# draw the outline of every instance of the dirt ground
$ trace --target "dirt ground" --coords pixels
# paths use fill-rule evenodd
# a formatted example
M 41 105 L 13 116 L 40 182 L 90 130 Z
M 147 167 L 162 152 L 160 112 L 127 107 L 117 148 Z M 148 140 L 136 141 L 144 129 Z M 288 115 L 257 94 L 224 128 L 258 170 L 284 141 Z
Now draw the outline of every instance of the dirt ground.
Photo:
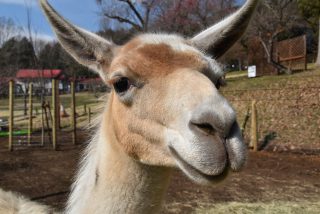
M 314 152 L 306 153 L 298 152 L 265 152 L 250 153 L 247 167 L 242 172 L 233 174 L 224 182 L 216 186 L 209 187 L 196 185 L 178 171 L 175 172 L 167 195 L 165 209 L 164 213 L 192 213 L 196 209 L 206 207 L 216 203 L 233 202 L 241 202 L 245 203 L 258 202 L 269 203 L 267 202 L 282 201 L 287 202 L 320 201 L 320 152 Z M 11 153 L 5 149 L 6 138 L 0 138 L 0 187 L 6 190 L 10 190 L 18 192 L 37 201 L 59 208 L 63 207 L 66 200 L 71 182 L 77 167 L 77 163 L 84 146 L 82 145 L 73 146 L 69 144 L 61 145 L 58 151 L 54 151 L 49 147 L 39 148 L 41 147 L 27 148 L 19 147 Z M 85 139 L 86 133 L 80 133 Z

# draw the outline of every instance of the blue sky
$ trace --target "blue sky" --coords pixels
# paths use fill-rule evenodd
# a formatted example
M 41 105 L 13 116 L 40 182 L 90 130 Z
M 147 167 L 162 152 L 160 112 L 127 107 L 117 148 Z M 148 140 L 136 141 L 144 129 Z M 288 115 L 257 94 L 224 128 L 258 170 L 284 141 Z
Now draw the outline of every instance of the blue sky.
M 54 39 L 54 35 L 50 28 L 48 23 L 41 10 L 38 4 L 38 0 L 0 0 L 0 16 L 9 17 L 13 19 L 16 24 L 20 26 L 25 27 L 27 22 L 27 17 L 26 13 L 25 2 L 31 5 L 31 13 L 32 25 L 33 29 L 36 33 L 38 38 L 42 38 L 46 40 L 50 40 Z M 99 10 L 94 0 L 49 0 L 50 4 L 63 16 L 75 24 L 91 31 L 97 31 L 99 28 L 99 17 L 98 12 Z M 240 3 L 244 3 L 244 0 L 236 0 Z
M 27 1 L 31 6 L 31 12 L 32 26 L 38 37 L 46 39 L 53 39 L 54 36 L 45 17 L 40 9 L 38 4 L 38 0 L 5 0 L 0 0 L 0 16 L 9 17 L 13 19 L 16 24 L 25 27 L 27 22 L 27 18 L 25 6 L 25 1 Z M 97 31 L 99 28 L 99 17 L 98 12 L 99 10 L 94 0 L 49 0 L 50 4 L 62 15 L 73 23 L 79 26 L 92 31 Z

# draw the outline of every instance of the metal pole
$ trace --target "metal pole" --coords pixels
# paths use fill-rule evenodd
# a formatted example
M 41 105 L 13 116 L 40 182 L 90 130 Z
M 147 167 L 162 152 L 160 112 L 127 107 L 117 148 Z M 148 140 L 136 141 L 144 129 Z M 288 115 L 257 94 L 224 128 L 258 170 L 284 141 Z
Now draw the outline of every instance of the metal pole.
M 75 91 L 75 83 L 73 79 L 71 82 L 71 87 L 70 85 L 71 89 L 71 116 L 70 120 L 71 118 L 72 135 L 72 141 L 75 146 L 76 142 L 76 108 Z
M 56 150 L 57 138 L 56 140 L 57 134 L 57 114 L 56 107 L 57 103 L 56 96 L 56 80 L 54 79 L 52 79 L 52 115 L 52 139 L 53 149 Z
M 9 144 L 8 148 L 10 152 L 11 151 L 13 150 L 12 143 L 13 145 L 13 135 L 14 117 L 14 109 L 13 111 L 14 103 L 14 81 L 12 80 L 10 80 L 9 85 Z
M 59 88 L 59 81 L 60 80 L 56 81 L 56 112 L 57 122 L 56 120 L 57 124 L 57 129 L 61 130 L 59 129 L 61 129 L 60 112 L 60 103 Z
M 28 132 L 28 145 L 32 144 L 31 143 L 32 132 L 33 126 L 32 128 L 33 123 L 32 125 L 33 119 L 32 119 L 33 103 L 32 97 L 33 89 L 33 84 L 31 83 L 29 83 L 29 113 L 28 111 L 29 115 Z
M 41 146 L 44 146 L 44 108 L 45 104 L 43 102 L 43 98 L 41 98 L 41 127 L 42 125 L 41 130 Z

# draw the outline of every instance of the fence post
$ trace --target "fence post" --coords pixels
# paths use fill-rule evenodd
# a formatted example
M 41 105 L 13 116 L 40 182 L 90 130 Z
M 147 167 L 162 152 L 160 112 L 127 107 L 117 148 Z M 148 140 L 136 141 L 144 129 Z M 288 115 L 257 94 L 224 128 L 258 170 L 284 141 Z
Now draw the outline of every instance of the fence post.
M 251 124 L 251 146 L 255 152 L 256 151 L 258 150 L 258 131 L 257 126 L 258 128 L 257 119 L 257 115 L 256 100 L 253 100 L 252 103 L 252 109 L 251 113 L 252 117 Z
M 87 105 L 85 103 L 83 107 L 84 109 L 84 115 L 88 114 L 87 113 Z
M 53 149 L 56 150 L 57 138 L 57 111 L 56 106 L 57 108 L 56 91 L 56 80 L 54 79 L 52 79 L 52 115 L 52 139 Z
M 45 124 L 44 123 L 44 111 L 45 105 L 42 97 L 41 99 L 41 146 L 44 146 L 44 130 L 45 132 L 44 128 Z M 50 131 L 48 130 L 47 130 L 48 132 Z
M 76 142 L 76 108 L 75 91 L 75 83 L 73 79 L 71 82 L 71 116 L 70 120 L 71 118 L 72 135 L 72 141 L 75 146 Z
M 32 117 L 33 105 L 32 95 L 33 91 L 33 84 L 31 83 L 29 83 L 29 113 L 28 111 L 29 115 L 28 132 L 28 145 L 32 144 L 31 143 L 31 138 L 32 132 L 33 126 L 32 128 L 33 123 L 32 125 L 33 119 Z
M 60 98 L 59 93 L 60 95 L 59 84 L 59 80 L 56 81 L 56 87 L 55 85 L 56 89 L 56 116 L 57 120 L 56 118 L 57 128 L 59 130 L 61 130 L 61 122 L 60 107 L 61 103 L 60 102 Z
M 88 122 L 90 125 L 91 121 L 91 108 L 89 106 L 88 111 Z
M 14 103 L 14 81 L 12 80 L 10 80 L 9 85 L 9 122 L 9 145 L 8 147 L 9 151 L 12 151 L 13 138 L 13 134 L 14 118 L 14 109 L 13 111 Z

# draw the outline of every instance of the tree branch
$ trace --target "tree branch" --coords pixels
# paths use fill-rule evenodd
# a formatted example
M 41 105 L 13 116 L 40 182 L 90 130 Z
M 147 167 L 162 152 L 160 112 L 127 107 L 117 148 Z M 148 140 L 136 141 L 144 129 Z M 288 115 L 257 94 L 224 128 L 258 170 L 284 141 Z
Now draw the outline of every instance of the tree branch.
M 104 16 L 108 17 L 106 18 L 114 19 L 122 23 L 126 23 L 129 24 L 139 31 L 142 31 L 143 28 L 139 25 L 135 23 L 128 19 L 118 16 L 114 15 L 110 15 L 106 13 L 104 13 Z
M 142 26 L 144 26 L 144 21 L 142 17 L 138 11 L 130 0 L 117 0 L 123 2 L 124 2 L 128 4 L 130 8 L 134 13 L 139 20 Z

